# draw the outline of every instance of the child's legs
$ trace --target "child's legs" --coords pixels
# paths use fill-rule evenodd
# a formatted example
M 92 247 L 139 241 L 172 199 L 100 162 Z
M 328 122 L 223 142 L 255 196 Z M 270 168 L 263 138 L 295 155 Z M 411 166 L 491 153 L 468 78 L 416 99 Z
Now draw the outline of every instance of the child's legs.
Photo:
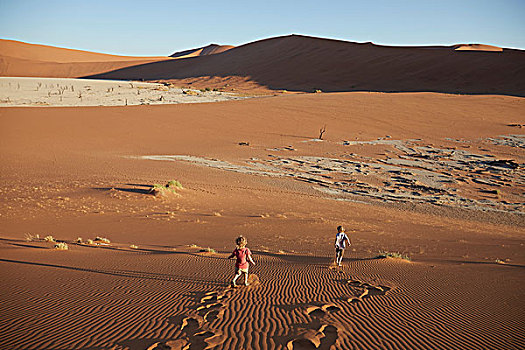
M 338 249 L 337 252 L 337 262 L 339 265 L 342 261 L 344 253 L 344 249 Z
M 247 284 L 248 280 L 248 268 L 243 269 L 239 268 L 236 268 L 236 273 L 233 280 L 233 284 L 236 284 L 237 279 L 244 273 L 245 277 L 245 284 Z
M 237 279 L 241 276 L 242 272 L 241 269 L 237 268 L 235 270 L 235 275 L 232 282 L 234 284 L 236 284 Z
M 240 270 L 244 273 L 245 279 L 245 285 L 248 285 L 248 268 Z

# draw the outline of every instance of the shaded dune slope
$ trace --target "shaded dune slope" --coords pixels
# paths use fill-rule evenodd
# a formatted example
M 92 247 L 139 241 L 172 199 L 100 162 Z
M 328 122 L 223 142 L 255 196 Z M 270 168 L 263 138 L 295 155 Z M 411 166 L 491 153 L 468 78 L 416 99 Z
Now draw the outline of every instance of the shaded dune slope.
M 357 43 L 292 35 L 263 40 L 236 47 L 220 54 L 173 61 L 165 61 L 124 68 L 102 74 L 92 75 L 91 78 L 111 79 L 156 80 L 184 79 L 202 77 L 244 77 L 268 88 L 311 92 L 315 89 L 326 91 L 357 91 L 414 92 L 423 91 L 451 93 L 525 95 L 525 53 L 520 50 L 506 49 L 501 52 L 455 51 L 455 47 L 394 47 L 380 46 L 370 43 Z

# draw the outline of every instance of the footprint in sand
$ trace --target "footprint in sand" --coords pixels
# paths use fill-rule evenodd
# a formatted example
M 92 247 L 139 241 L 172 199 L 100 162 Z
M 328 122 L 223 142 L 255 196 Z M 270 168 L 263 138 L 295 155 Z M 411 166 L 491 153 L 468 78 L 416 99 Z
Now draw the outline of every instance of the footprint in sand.
M 321 305 L 312 305 L 306 306 L 306 314 L 310 317 L 310 321 L 306 324 L 300 323 L 292 325 L 295 330 L 294 334 L 285 337 L 284 341 L 288 350 L 297 349 L 329 349 L 337 343 L 339 329 L 336 326 L 327 322 L 329 314 L 340 311 L 342 309 L 333 303 L 329 303 Z
M 223 302 L 233 290 L 227 288 L 221 291 L 214 291 L 206 293 L 197 297 L 198 305 L 194 307 L 184 316 L 177 316 L 170 318 L 170 322 L 180 324 L 180 329 L 182 333 L 179 338 L 173 341 L 156 343 L 152 350 L 175 349 L 211 349 L 223 343 L 226 339 L 225 335 L 209 326 L 212 321 L 223 316 L 225 309 L 225 303 Z M 176 345 L 170 344 L 172 342 L 178 342 Z
M 286 344 L 286 348 L 289 350 L 298 349 L 325 349 L 327 350 L 331 348 L 335 345 L 338 337 L 338 331 L 337 327 L 330 325 L 326 325 L 322 324 L 319 328 L 313 329 L 307 329 L 300 333 L 293 339 Z
M 332 303 L 328 303 L 319 307 L 320 306 L 312 306 L 307 308 L 306 311 L 308 315 L 312 317 L 321 318 L 327 315 L 328 311 L 329 312 L 341 311 L 339 307 Z
M 357 280 L 348 280 L 347 283 L 351 286 L 357 289 L 357 295 L 351 296 L 347 298 L 347 302 L 356 303 L 364 300 L 363 299 L 375 296 L 379 296 L 386 295 L 392 288 L 387 286 L 379 285 L 374 285 L 364 282 Z
M 224 302 L 230 295 L 238 290 L 250 289 L 259 285 L 260 283 L 257 275 L 250 273 L 248 281 L 249 285 L 238 289 L 226 288 L 220 291 L 213 291 L 201 294 L 197 298 L 198 302 L 196 307 L 194 307 L 184 316 L 171 317 L 172 323 L 180 324 L 180 328 L 182 332 L 180 338 L 176 340 L 180 342 L 181 346 L 169 348 L 169 342 L 161 343 L 156 343 L 152 349 L 158 350 L 165 349 L 211 349 L 223 343 L 226 339 L 225 335 L 209 326 L 211 322 L 223 316 L 226 309 L 226 303 Z

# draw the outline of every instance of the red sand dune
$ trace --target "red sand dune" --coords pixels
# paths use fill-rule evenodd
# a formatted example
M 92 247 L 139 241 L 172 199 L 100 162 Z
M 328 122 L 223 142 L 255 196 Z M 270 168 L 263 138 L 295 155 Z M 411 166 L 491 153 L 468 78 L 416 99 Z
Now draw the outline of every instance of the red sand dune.
M 205 81 L 211 77 L 220 77 L 223 82 L 239 76 L 268 88 L 311 92 L 315 89 L 326 91 L 357 91 L 408 92 L 427 91 L 453 93 L 525 95 L 525 54 L 522 50 L 505 49 L 501 52 L 458 51 L 453 47 L 397 47 L 381 46 L 370 43 L 357 43 L 293 35 L 258 41 L 234 48 L 220 54 L 183 60 L 158 62 L 120 69 L 90 77 L 107 79 L 184 80 L 200 78 Z
M 145 57 L 135 56 L 122 56 L 98 53 L 93 52 L 26 43 L 18 41 L 0 39 L 0 76 L 22 76 L 72 78 L 102 73 L 131 66 L 136 66 L 149 63 L 176 58 L 196 57 L 202 55 L 210 55 L 226 51 L 234 46 L 220 46 L 214 44 L 204 47 L 173 54 L 169 57 L 161 56 Z
M 203 47 L 195 49 L 186 50 L 174 53 L 169 57 L 180 58 L 184 58 L 209 55 L 221 53 L 235 47 L 230 45 L 224 45 L 210 44 L 210 45 Z
M 167 60 L 165 56 L 150 57 L 130 56 L 125 56 L 106 54 L 87 51 L 63 48 L 45 45 L 33 44 L 11 40 L 0 39 L 0 52 L 2 57 L 8 57 L 29 60 L 44 62 L 70 63 L 77 62 L 107 62 L 111 61 L 115 62 L 122 61 L 152 60 L 156 59 Z
M 130 57 L 109 55 L 1 40 L 0 45 L 0 76 L 83 77 L 132 80 L 170 80 L 199 87 L 208 87 L 247 90 L 260 89 L 302 91 L 311 92 L 315 90 L 329 91 L 432 92 L 482 94 L 500 94 L 525 96 L 525 53 L 521 50 L 497 48 L 493 46 L 477 44 L 463 44 L 451 46 L 403 47 L 380 46 L 370 43 L 358 43 L 293 35 L 262 40 L 237 47 L 215 45 L 174 53 L 171 57 Z
M 170 60 L 170 57 L 141 57 L 121 56 L 69 49 L 43 45 L 32 44 L 16 41 L 0 39 L 0 76 L 47 77 L 72 78 L 87 75 L 101 73 L 130 66 L 134 66 L 161 60 Z

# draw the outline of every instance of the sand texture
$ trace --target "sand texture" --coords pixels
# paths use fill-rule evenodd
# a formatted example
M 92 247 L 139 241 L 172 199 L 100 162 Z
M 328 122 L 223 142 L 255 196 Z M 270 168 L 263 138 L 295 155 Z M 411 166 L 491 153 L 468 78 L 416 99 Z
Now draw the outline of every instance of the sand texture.
M 525 347 L 524 162 L 524 100 L 520 97 L 451 95 L 432 93 L 401 93 L 347 92 L 343 93 L 289 94 L 216 103 L 59 108 L 0 108 L 0 274 L 3 282 L 0 288 L 0 349 L 110 349 L 114 350 L 165 349 L 521 349 Z M 250 267 L 250 285 L 234 289 L 229 287 L 235 263 L 227 258 L 239 233 L 246 236 L 256 264 Z M 346 250 L 342 268 L 332 265 L 335 227 L 344 225 L 354 244 Z M 177 179 L 184 188 L 160 186 Z M 379 257 L 398 253 L 411 259 Z M 69 250 L 54 249 L 65 242 Z M 44 241 L 50 234 L 57 242 Z

